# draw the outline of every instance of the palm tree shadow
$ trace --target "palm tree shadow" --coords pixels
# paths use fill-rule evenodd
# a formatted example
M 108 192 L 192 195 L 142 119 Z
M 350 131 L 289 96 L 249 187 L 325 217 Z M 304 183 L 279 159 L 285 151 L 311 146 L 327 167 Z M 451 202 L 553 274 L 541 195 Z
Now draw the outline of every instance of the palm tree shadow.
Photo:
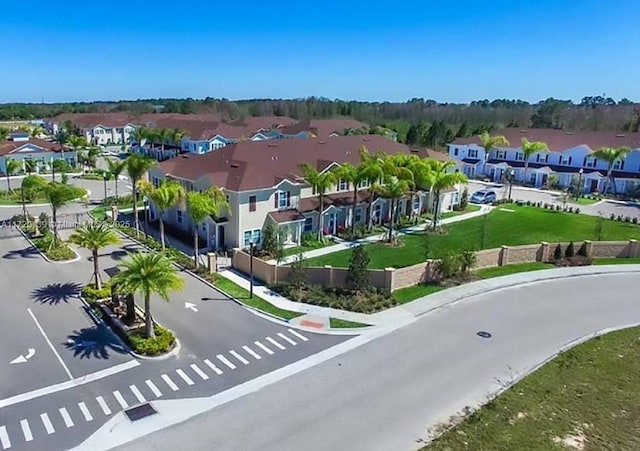
M 94 358 L 99 359 L 106 359 L 110 358 L 111 351 L 117 354 L 124 354 L 128 352 L 123 348 L 121 344 L 107 328 L 103 325 L 97 325 L 97 326 L 76 330 L 68 336 L 67 340 L 64 344 L 67 349 L 73 352 L 73 356 L 82 359 Z
M 4 260 L 5 259 L 32 258 L 36 258 L 40 255 L 35 247 L 30 246 L 23 249 L 9 251 L 3 255 Z
M 81 293 L 82 287 L 80 284 L 69 282 L 63 283 L 53 283 L 33 290 L 30 297 L 36 302 L 43 304 L 56 305 L 63 302 L 68 303 L 70 299 L 75 298 Z

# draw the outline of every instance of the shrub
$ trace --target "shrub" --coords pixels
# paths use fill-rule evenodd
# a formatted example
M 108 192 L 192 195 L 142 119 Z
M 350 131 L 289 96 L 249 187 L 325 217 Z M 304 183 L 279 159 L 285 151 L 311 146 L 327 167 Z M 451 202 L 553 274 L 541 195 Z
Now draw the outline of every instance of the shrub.
M 357 245 L 352 251 L 349 264 L 347 278 L 347 283 L 356 290 L 363 291 L 368 290 L 371 286 L 369 278 L 368 267 L 370 260 L 366 247 L 362 245 Z
M 633 217 L 632 219 L 632 223 L 634 224 L 638 224 L 639 220 L 638 221 L 638 217 Z
M 565 257 L 567 258 L 571 258 L 575 256 L 575 252 L 574 243 L 572 242 L 570 242 L 565 251 Z
M 574 209 L 574 213 L 579 214 L 581 210 L 579 210 L 581 209 L 577 207 Z
M 561 244 L 558 243 L 554 251 L 554 260 L 556 260 L 557 261 L 562 259 L 563 257 L 563 253 Z
M 573 207 L 568 207 L 568 211 L 569 213 L 573 213 L 574 209 Z
M 623 221 L 623 217 L 622 215 L 618 215 L 616 218 L 617 221 Z
M 628 222 L 627 223 L 631 222 L 631 217 L 629 216 L 625 216 L 624 218 L 624 222 Z
M 461 196 L 460 203 L 459 205 L 463 211 L 467 206 L 468 204 L 468 189 L 465 187 Z
M 468 275 L 472 267 L 476 264 L 477 260 L 477 255 L 475 251 L 470 249 L 468 250 L 463 250 L 460 255 L 459 258 L 460 265 L 460 269 L 463 275 Z
M 48 214 L 45 212 L 41 212 L 38 217 L 37 226 L 37 227 L 41 234 L 45 235 L 49 232 L 50 228 L 50 222 Z
M 578 256 L 587 257 L 587 247 L 586 242 L 583 242 L 577 253 Z
M 168 352 L 172 349 L 175 343 L 175 335 L 170 331 L 160 326 L 156 325 L 154 329 L 156 335 L 155 338 L 149 339 L 144 336 L 144 330 L 138 330 L 131 333 L 128 337 L 130 344 L 134 351 L 140 354 L 148 356 L 154 356 Z
M 610 219 L 613 220 L 615 220 L 616 216 L 615 214 L 611 213 L 610 215 Z
M 82 290 L 82 296 L 89 302 L 93 302 L 102 299 L 110 298 L 111 294 L 111 290 L 109 282 L 105 282 L 100 290 L 96 289 L 94 285 L 86 285 Z
M 441 279 L 448 279 L 456 277 L 459 273 L 461 269 L 461 259 L 460 255 L 453 252 L 449 252 L 442 256 L 437 265 L 436 270 L 438 274 Z
M 556 205 L 555 208 L 556 211 L 560 211 L 562 208 L 562 206 L 558 205 Z

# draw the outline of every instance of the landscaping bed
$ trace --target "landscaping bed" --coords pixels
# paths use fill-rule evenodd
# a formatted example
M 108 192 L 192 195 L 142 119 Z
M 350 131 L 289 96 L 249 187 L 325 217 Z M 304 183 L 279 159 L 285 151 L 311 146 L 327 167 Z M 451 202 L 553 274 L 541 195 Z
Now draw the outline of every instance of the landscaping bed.
M 96 218 L 101 219 L 106 217 L 110 217 L 112 205 L 117 205 L 119 211 L 133 208 L 133 195 L 129 194 L 130 195 L 119 196 L 117 200 L 112 196 L 107 198 L 103 200 L 102 205 L 95 207 L 90 210 L 90 214 Z M 137 207 L 142 210 L 144 207 L 144 202 L 138 200 Z
M 637 388 L 637 376 L 640 372 L 640 328 L 631 328 L 596 338 L 565 352 L 509 389 L 503 394 L 471 415 L 458 426 L 446 432 L 423 450 L 499 450 L 516 449 L 529 450 L 560 449 L 628 450 L 640 449 L 640 435 L 637 428 L 640 423 L 640 392 Z
M 46 213 L 42 213 L 37 219 L 31 216 L 26 218 L 22 215 L 16 215 L 11 219 L 12 223 L 21 229 L 33 243 L 36 248 L 50 260 L 58 262 L 68 261 L 77 258 L 77 254 L 64 240 L 58 238 L 54 244 L 54 238 L 53 231 L 49 230 L 49 217 Z
M 21 188 L 17 187 L 10 191 L 6 190 L 0 191 L 0 205 L 22 205 L 23 197 Z M 40 191 L 36 192 L 25 192 L 24 200 L 26 205 L 35 204 L 48 204 L 48 201 L 43 192 Z M 80 199 L 87 195 L 86 189 L 72 185 L 68 185 L 74 193 L 74 199 Z

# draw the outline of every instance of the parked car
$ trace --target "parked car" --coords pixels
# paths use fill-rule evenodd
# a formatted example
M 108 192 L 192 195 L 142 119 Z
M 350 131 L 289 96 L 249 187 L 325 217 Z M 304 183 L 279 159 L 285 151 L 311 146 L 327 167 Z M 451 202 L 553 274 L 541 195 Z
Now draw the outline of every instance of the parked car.
M 495 191 L 489 190 L 481 190 L 474 192 L 470 199 L 470 202 L 480 204 L 489 204 L 497 200 L 497 196 Z

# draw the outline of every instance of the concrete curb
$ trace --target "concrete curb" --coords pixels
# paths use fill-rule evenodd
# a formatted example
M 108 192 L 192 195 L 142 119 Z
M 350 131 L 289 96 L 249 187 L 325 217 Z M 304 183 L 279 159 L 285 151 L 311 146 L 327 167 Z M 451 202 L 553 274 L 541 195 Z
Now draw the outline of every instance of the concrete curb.
M 27 240 L 31 247 L 33 247 L 46 262 L 53 264 L 67 264 L 76 262 L 81 260 L 82 258 L 75 249 L 67 244 L 67 245 L 73 252 L 76 256 L 74 259 L 61 261 L 55 261 L 50 259 L 36 246 L 32 240 L 20 227 L 16 226 L 16 227 L 20 232 L 25 239 Z

